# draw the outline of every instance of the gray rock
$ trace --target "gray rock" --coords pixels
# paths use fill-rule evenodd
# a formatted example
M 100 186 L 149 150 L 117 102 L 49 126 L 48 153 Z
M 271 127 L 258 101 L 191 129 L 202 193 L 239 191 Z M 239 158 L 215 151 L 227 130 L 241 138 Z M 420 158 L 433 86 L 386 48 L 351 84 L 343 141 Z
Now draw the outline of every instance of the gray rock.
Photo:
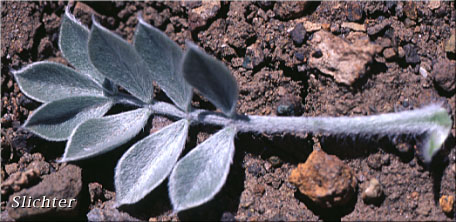
M 248 172 L 253 175 L 257 177 L 262 176 L 260 175 L 264 175 L 264 170 L 261 165 L 257 163 L 254 163 L 249 166 L 248 167 Z
M 304 37 L 305 39 L 306 32 L 304 28 L 302 23 L 298 23 L 295 28 L 291 31 L 291 37 L 294 43 L 299 46 L 304 42 Z
M 265 57 L 262 49 L 259 43 L 255 43 L 247 47 L 246 54 L 245 59 L 244 57 L 243 67 L 249 69 L 253 69 L 258 66 L 262 63 L 264 62 L 264 57 Z
M 411 44 L 408 44 L 403 47 L 403 48 L 405 52 L 405 61 L 410 64 L 415 64 L 420 63 L 421 60 L 419 56 L 415 47 Z

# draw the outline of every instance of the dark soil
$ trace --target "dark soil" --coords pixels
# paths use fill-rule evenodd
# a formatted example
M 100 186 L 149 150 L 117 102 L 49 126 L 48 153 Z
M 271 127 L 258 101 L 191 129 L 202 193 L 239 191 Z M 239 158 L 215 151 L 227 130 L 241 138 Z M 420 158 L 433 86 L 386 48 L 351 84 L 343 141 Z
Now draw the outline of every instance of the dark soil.
M 208 5 L 198 2 L 75 2 L 71 10 L 85 25 L 90 25 L 91 14 L 96 14 L 104 26 L 131 41 L 137 21 L 137 14 L 141 12 L 146 21 L 162 30 L 183 48 L 186 40 L 191 40 L 226 64 L 238 82 L 240 95 L 237 109 L 239 113 L 262 115 L 346 116 L 385 113 L 414 108 L 434 102 L 440 102 L 451 111 L 453 123 L 455 119 L 455 52 L 445 52 L 447 41 L 455 30 L 456 13 L 454 2 L 440 2 L 438 7 L 427 2 L 319 2 L 279 3 L 262 1 L 258 2 L 224 2 Z M 272 220 L 276 221 L 332 219 L 351 220 L 433 220 L 437 221 L 454 220 L 454 213 L 444 214 L 439 205 L 441 195 L 455 195 L 455 170 L 456 152 L 454 140 L 456 131 L 453 125 L 450 137 L 431 165 L 425 165 L 416 150 L 420 138 L 345 138 L 316 135 L 263 135 L 241 134 L 236 138 L 236 154 L 226 185 L 212 201 L 199 207 L 174 215 L 167 193 L 166 181 L 138 204 L 117 210 L 112 208 L 114 196 L 113 173 L 116 161 L 133 142 L 100 157 L 75 163 L 82 171 L 82 190 L 78 197 L 78 211 L 70 217 L 87 219 L 88 212 L 90 220 L 171 220 Z M 49 174 L 65 169 L 64 165 L 55 162 L 62 156 L 65 144 L 45 141 L 19 127 L 40 104 L 22 95 L 10 71 L 38 61 L 49 60 L 67 64 L 58 48 L 59 22 L 67 2 L 9 2 L 1 1 L 1 177 L 2 183 L 1 220 L 10 220 L 6 208 L 8 198 L 14 192 L 33 187 Z M 359 187 L 357 198 L 344 208 L 320 209 L 300 194 L 288 180 L 289 172 L 306 159 L 314 148 L 320 148 L 327 153 L 336 155 L 356 173 Z M 336 83 L 333 78 L 307 66 L 309 56 L 318 56 L 308 44 L 314 31 L 306 31 L 300 23 L 305 21 L 322 24 L 321 28 L 349 41 L 357 35 L 368 36 L 371 41 L 391 50 L 376 55 L 367 72 L 351 86 Z M 385 195 L 379 204 L 367 205 L 361 198 L 362 189 L 371 178 L 378 178 Z M 209 127 L 193 127 L 191 131 L 185 153 L 216 130 Z M 36 167 L 36 179 L 33 174 L 4 194 L 4 182 L 16 172 L 25 172 Z M 170 123 L 169 119 L 154 116 L 147 127 L 152 132 Z M 367 31 L 356 32 L 348 28 L 341 28 L 342 22 L 353 22 L 366 25 Z M 209 109 L 215 109 L 205 99 L 195 95 L 193 106 Z M 157 99 L 166 97 L 157 89 Z

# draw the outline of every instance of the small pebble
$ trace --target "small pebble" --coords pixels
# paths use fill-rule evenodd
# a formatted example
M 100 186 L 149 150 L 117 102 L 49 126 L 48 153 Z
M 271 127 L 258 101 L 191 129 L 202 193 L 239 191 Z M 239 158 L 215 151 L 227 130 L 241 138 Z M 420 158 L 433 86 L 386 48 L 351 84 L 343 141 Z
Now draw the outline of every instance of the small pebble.
M 352 169 L 342 161 L 333 155 L 329 155 L 320 150 L 314 150 L 307 159 L 305 163 L 299 164 L 297 168 L 293 170 L 288 178 L 289 182 L 295 185 L 302 194 L 306 196 L 316 204 L 323 208 L 331 208 L 335 206 L 345 206 L 356 194 L 357 181 L 356 176 Z
M 415 200 L 418 200 L 419 196 L 419 193 L 415 191 L 411 193 L 410 197 Z
M 88 184 L 89 189 L 90 201 L 91 203 L 95 203 L 97 200 L 102 198 L 103 194 L 103 190 L 102 185 L 96 182 L 93 182 Z
M 427 70 L 421 66 L 419 68 L 419 73 L 425 78 L 427 78 L 428 74 Z
M 254 200 L 252 199 L 246 199 L 248 200 L 241 201 L 240 206 L 241 207 L 246 209 L 247 208 L 251 206 L 254 202 Z
M 456 48 L 455 43 L 456 39 L 455 32 L 453 32 L 449 39 L 445 42 L 445 51 L 449 53 L 456 53 Z
M 441 208 L 444 213 L 449 214 L 453 211 L 454 201 L 454 196 L 443 195 L 439 200 L 439 203 Z
M 410 104 L 408 99 L 404 99 L 401 103 L 403 104 L 401 105 L 405 108 L 408 108 Z
M 386 48 L 383 52 L 383 56 L 388 60 L 389 60 L 393 59 L 396 55 L 396 53 L 394 49 L 392 48 Z
M 354 2 L 354 3 L 348 5 L 347 9 L 346 14 L 348 20 L 353 22 L 360 21 L 362 20 L 364 12 L 363 9 L 363 5 Z
M 338 34 L 340 31 L 340 25 L 338 24 L 334 24 L 330 26 L 330 31 L 334 34 Z
M 303 53 L 297 52 L 295 54 L 296 59 L 300 61 L 303 61 L 304 60 L 304 56 Z
M 390 163 L 390 159 L 388 155 L 382 155 L 382 160 L 381 161 L 383 165 L 389 165 Z
M 18 164 L 16 163 L 13 163 L 5 165 L 5 172 L 9 175 L 10 175 L 18 171 Z
M 376 170 L 381 169 L 382 165 L 382 158 L 381 154 L 373 154 L 368 157 L 367 163 L 369 167 Z
M 306 32 L 304 28 L 302 23 L 298 23 L 295 28 L 291 31 L 291 37 L 293 41 L 296 45 L 301 45 L 304 41 L 304 37 L 305 39 Z
M 281 93 L 280 88 L 279 89 L 279 93 L 284 95 L 280 100 L 277 105 L 277 107 L 276 112 L 278 116 L 298 116 L 302 114 L 302 108 L 301 103 L 297 97 L 287 94 L 285 89 L 281 91 L 283 91 L 283 93 Z
M 378 203 L 379 200 L 383 194 L 382 187 L 378 180 L 376 178 L 372 178 L 369 182 L 368 187 L 364 190 L 362 194 L 362 198 L 364 201 L 365 202 L 369 204 L 374 203 Z
M 262 168 L 259 164 L 255 163 L 254 163 L 248 167 L 248 172 L 253 175 L 257 177 L 261 175 L 262 173 Z
M 404 58 L 405 54 L 405 50 L 401 47 L 398 47 L 398 54 L 399 58 Z
M 261 184 L 259 184 L 253 187 L 253 192 L 260 195 L 260 196 L 263 195 L 264 191 L 265 193 L 265 186 Z
M 282 181 L 280 180 L 276 180 L 272 182 L 271 185 L 274 189 L 279 189 L 282 184 Z
M 456 88 L 456 78 L 454 74 L 454 70 L 456 69 L 456 63 L 450 60 L 446 59 L 441 59 L 435 64 L 434 64 L 432 73 L 434 80 L 435 84 L 441 89 L 449 93 L 454 92 Z
M 282 163 L 281 159 L 277 156 L 272 156 L 270 157 L 269 157 L 268 161 L 271 163 L 272 167 L 280 167 Z
M 397 150 L 402 153 L 408 153 L 411 149 L 410 145 L 406 143 L 400 143 L 396 145 Z
M 410 64 L 415 64 L 420 63 L 421 60 L 419 54 L 418 56 L 417 49 L 412 44 L 408 44 L 404 46 L 405 56 L 405 61 Z
M 220 220 L 220 221 L 224 221 L 229 222 L 236 221 L 235 218 L 235 216 L 230 212 L 224 212 L 222 215 L 221 219 Z

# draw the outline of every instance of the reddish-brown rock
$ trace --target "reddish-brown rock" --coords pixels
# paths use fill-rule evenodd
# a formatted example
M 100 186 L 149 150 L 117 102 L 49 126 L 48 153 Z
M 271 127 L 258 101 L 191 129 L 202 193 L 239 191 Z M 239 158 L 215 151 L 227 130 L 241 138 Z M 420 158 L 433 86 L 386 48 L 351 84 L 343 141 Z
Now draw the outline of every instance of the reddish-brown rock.
M 351 168 L 346 165 L 334 155 L 328 155 L 320 150 L 314 150 L 310 155 L 304 164 L 299 164 L 297 168 L 292 171 L 289 177 L 289 181 L 293 184 L 298 187 L 299 191 L 305 195 L 320 206 L 328 208 L 336 206 L 341 206 L 349 202 L 354 196 L 357 185 L 357 180 Z
M 10 195 L 8 203 L 6 208 L 10 217 L 16 220 L 32 220 L 50 216 L 51 215 L 55 218 L 70 218 L 77 215 L 78 207 L 78 200 L 82 187 L 81 168 L 74 165 L 66 165 L 58 171 L 49 175 L 45 175 L 40 183 L 30 188 L 22 190 L 14 194 Z M 38 171 L 34 174 L 39 174 L 38 170 L 35 167 L 34 170 Z M 22 207 L 24 205 L 27 207 Z
M 454 200 L 454 196 L 450 196 L 444 195 L 439 199 L 439 203 L 441 208 L 444 213 L 450 214 L 453 210 Z

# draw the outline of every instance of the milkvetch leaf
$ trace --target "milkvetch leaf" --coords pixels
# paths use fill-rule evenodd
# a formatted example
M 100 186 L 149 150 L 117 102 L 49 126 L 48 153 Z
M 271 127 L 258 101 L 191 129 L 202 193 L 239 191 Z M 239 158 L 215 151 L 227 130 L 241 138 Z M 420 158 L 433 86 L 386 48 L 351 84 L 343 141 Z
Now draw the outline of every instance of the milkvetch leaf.
M 59 47 L 65 59 L 69 62 L 80 72 L 91 76 L 97 81 L 101 84 L 104 82 L 105 78 L 93 65 L 89 59 L 88 46 L 89 33 L 89 29 L 80 23 L 70 12 L 67 6 L 62 19 L 62 22 L 60 27 L 59 42 Z
M 171 174 L 168 185 L 170 198 L 175 212 L 177 212 L 194 207 L 198 206 L 212 199 L 220 190 L 223 186 L 227 178 L 234 153 L 234 137 L 237 131 L 232 127 L 226 127 L 200 144 L 192 150 L 176 164 Z
M 92 119 L 86 121 L 78 126 L 72 133 L 68 142 L 67 143 L 64 155 L 61 162 L 64 162 L 78 160 L 96 156 L 109 151 L 125 143 L 135 136 L 145 125 L 151 112 L 149 109 L 141 108 L 132 111 L 124 112 L 119 114 Z
M 187 50 L 184 55 L 182 68 L 184 76 L 188 83 L 200 91 L 202 95 L 228 116 L 234 115 L 238 96 L 238 89 L 237 84 L 233 76 L 231 75 L 229 70 L 223 63 L 208 55 L 192 43 L 188 42 L 187 46 Z
M 104 97 L 82 96 L 70 97 L 59 100 L 52 101 L 41 106 L 30 115 L 28 119 L 24 124 L 25 128 L 42 137 L 48 140 L 59 141 L 67 140 L 73 130 L 81 123 L 89 119 L 101 117 L 109 110 L 113 103 L 110 99 Z
M 118 206 L 125 204 L 129 204 L 136 203 L 159 185 L 170 173 L 184 147 L 188 132 L 189 124 L 188 120 L 183 119 L 163 128 L 134 144 L 122 157 L 119 161 L 116 167 L 115 174 L 116 200 Z
M 179 67 L 182 57 L 182 52 L 181 48 L 161 31 L 145 22 L 141 17 L 138 17 L 139 22 L 135 34 L 134 47 L 135 45 L 136 50 L 146 63 L 151 71 L 153 78 L 173 102 L 182 110 L 187 110 L 189 106 L 192 96 L 192 88 L 185 80 Z
M 102 74 L 115 83 L 121 86 L 134 96 L 146 103 L 151 103 L 153 96 L 153 77 L 142 58 L 138 54 L 135 50 L 134 47 L 120 37 L 103 27 L 94 19 L 88 42 L 89 56 L 92 63 Z
M 103 96 L 103 91 L 102 86 L 89 77 L 78 72 L 68 67 L 58 63 L 48 62 L 36 62 L 20 70 L 12 72 L 22 92 L 29 97 L 40 102 L 47 102 L 75 96 Z

